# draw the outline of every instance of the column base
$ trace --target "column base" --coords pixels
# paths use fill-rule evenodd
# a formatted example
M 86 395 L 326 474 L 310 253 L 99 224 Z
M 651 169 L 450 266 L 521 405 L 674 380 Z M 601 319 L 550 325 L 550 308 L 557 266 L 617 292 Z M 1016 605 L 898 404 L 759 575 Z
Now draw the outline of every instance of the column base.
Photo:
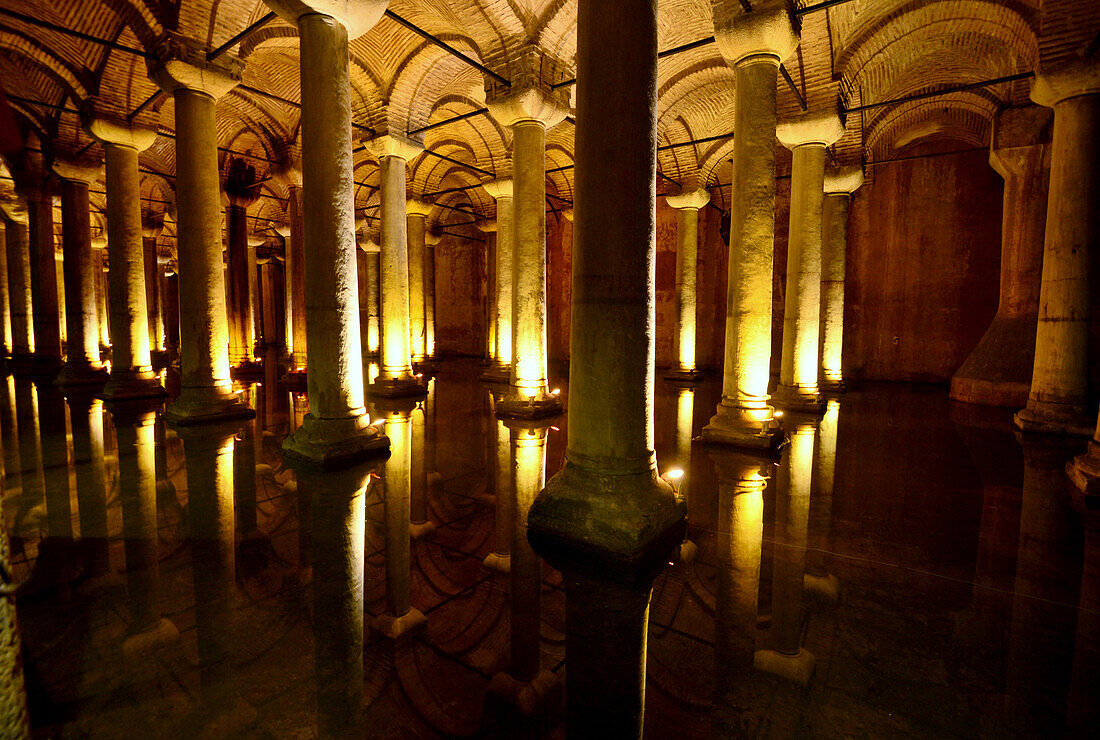
M 165 421 L 176 426 L 187 426 L 253 418 L 256 412 L 235 394 L 223 388 L 184 388 L 180 396 L 168 405 L 165 412 Z
M 88 364 L 76 364 L 66 363 L 57 377 L 56 384 L 64 388 L 94 387 L 103 386 L 109 379 L 109 373 L 105 367 L 98 367 Z
M 230 377 L 235 380 L 246 382 L 254 380 L 262 380 L 264 372 L 262 361 L 253 359 L 245 361 L 231 367 L 230 372 Z
M 792 655 L 783 654 L 773 650 L 759 650 L 754 653 L 754 668 L 790 681 L 805 687 L 813 676 L 815 665 L 815 657 L 809 651 L 800 648 L 796 654 Z
M 1095 430 L 1095 423 L 1090 423 L 1084 414 L 1083 408 L 1069 404 L 1065 404 L 1053 409 L 1030 405 L 1014 415 L 1014 423 L 1022 432 L 1045 434 L 1091 437 Z
M 305 415 L 302 425 L 284 440 L 282 447 L 284 457 L 300 465 L 315 469 L 330 470 L 344 468 L 378 455 L 385 454 L 389 448 L 389 439 L 374 427 L 368 424 L 366 415 L 336 419 L 317 418 L 311 412 Z
M 142 630 L 128 634 L 122 639 L 121 651 L 124 658 L 128 660 L 144 659 L 152 656 L 179 637 L 179 631 L 175 624 L 167 619 L 161 618 L 158 622 Z
M 432 358 L 426 356 L 420 359 L 414 359 L 412 362 L 414 369 L 426 374 L 433 374 L 438 371 L 439 363 Z
M 512 392 L 495 404 L 495 414 L 497 418 L 509 418 L 527 420 L 541 419 L 561 415 L 565 410 L 558 396 L 550 394 L 528 397 Z
M 367 387 L 368 394 L 374 397 L 389 398 L 400 398 L 425 395 L 427 391 L 426 387 L 419 378 L 412 375 L 393 377 L 388 377 L 381 375 Z
M 505 672 L 498 673 L 492 679 L 488 690 L 489 694 L 516 709 L 525 717 L 534 717 L 549 708 L 551 698 L 559 696 L 562 684 L 556 675 L 550 671 L 542 670 L 531 681 L 521 682 Z
M 426 538 L 436 531 L 436 526 L 434 522 L 428 521 L 422 522 L 410 522 L 410 535 L 411 539 L 416 540 Z
M 103 400 L 122 400 L 156 398 L 166 398 L 167 393 L 156 377 L 151 371 L 112 371 L 103 390 Z
M 510 573 L 511 569 L 511 559 L 509 554 L 490 553 L 483 559 L 483 566 L 489 570 L 503 574 Z
M 1066 471 L 1067 475 L 1080 491 L 1088 498 L 1094 496 L 1100 496 L 1100 444 L 1094 439 L 1089 442 L 1088 451 L 1067 462 Z
M 664 376 L 664 380 L 677 384 L 694 384 L 702 381 L 704 377 L 703 373 L 696 369 L 689 369 L 679 368 L 667 372 Z
M 754 451 L 774 451 L 782 446 L 784 439 L 782 423 L 773 416 L 774 411 L 770 406 L 760 410 L 743 409 L 719 404 L 717 412 L 701 432 L 701 439 L 710 443 Z
M 841 394 L 846 393 L 847 389 L 845 381 L 842 379 L 826 379 L 819 383 L 819 389 L 822 393 L 837 394 Z
M 510 364 L 503 364 L 494 362 L 491 366 L 484 371 L 480 377 L 481 382 L 508 384 L 511 380 L 511 368 Z
M 823 415 L 826 408 L 826 401 L 821 395 L 816 385 L 811 387 L 801 386 L 790 386 L 780 384 L 772 398 L 774 405 L 786 411 L 808 414 Z
M 414 607 L 410 607 L 409 611 L 398 618 L 388 614 L 383 614 L 373 618 L 370 623 L 372 630 L 391 640 L 396 640 L 403 636 L 424 628 L 428 622 L 426 616 Z

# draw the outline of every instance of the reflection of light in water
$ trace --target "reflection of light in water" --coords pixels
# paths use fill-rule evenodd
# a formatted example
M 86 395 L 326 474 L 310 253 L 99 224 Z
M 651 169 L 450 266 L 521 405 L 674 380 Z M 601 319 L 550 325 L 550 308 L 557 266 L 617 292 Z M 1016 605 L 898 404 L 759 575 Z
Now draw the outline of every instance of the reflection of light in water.
M 368 366 L 368 384 L 373 384 L 376 380 L 380 374 L 380 365 L 376 362 L 371 362 Z

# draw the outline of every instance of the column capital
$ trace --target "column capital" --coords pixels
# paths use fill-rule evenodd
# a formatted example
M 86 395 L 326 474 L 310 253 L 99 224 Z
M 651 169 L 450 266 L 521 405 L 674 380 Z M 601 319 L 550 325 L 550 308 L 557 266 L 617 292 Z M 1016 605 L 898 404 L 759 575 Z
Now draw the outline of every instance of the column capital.
M 371 29 L 382 16 L 388 6 L 388 0 L 265 0 L 265 4 L 286 21 L 296 26 L 299 17 L 309 14 L 318 14 L 328 16 L 339 22 L 347 31 L 349 40 L 357 38 Z
M 771 57 L 781 62 L 791 55 L 800 43 L 800 30 L 787 0 L 754 0 L 752 11 L 746 13 L 738 0 L 711 0 L 715 35 L 720 52 L 731 67 L 753 57 Z
M 441 230 L 437 230 L 434 226 L 433 228 L 427 229 L 425 233 L 425 245 L 429 247 L 434 247 L 440 243 L 444 235 Z
M 142 233 L 143 237 L 153 239 L 157 238 L 163 233 L 164 225 L 164 219 L 163 214 L 155 214 L 147 213 L 142 215 Z
M 710 195 L 708 191 L 702 188 L 683 190 L 677 194 L 665 196 L 666 203 L 671 207 L 677 209 L 693 209 L 698 210 L 704 207 L 710 200 Z
M 514 190 L 514 182 L 512 178 L 498 178 L 482 183 L 482 186 L 490 196 L 495 200 L 502 198 L 512 198 Z
M 89 184 L 94 182 L 102 176 L 102 165 L 86 160 L 66 159 L 56 158 L 52 163 L 51 168 L 56 175 L 63 180 L 78 182 Z
M 97 105 L 94 100 L 87 100 L 81 108 L 81 119 L 84 130 L 92 137 L 102 143 L 131 148 L 140 152 L 150 147 L 154 142 L 157 136 L 156 130 L 149 126 L 128 122 L 123 119 L 97 113 Z
M 862 167 L 858 165 L 846 165 L 848 166 L 828 167 L 825 171 L 823 189 L 826 194 L 850 194 L 863 185 L 863 174 Z
M 279 236 L 285 239 L 290 237 L 291 233 L 291 227 L 289 223 L 277 223 L 272 225 L 272 227 Z
M 493 218 L 485 218 L 483 219 L 476 219 L 474 226 L 483 233 L 496 233 L 497 229 L 497 219 Z
M 91 245 L 93 249 L 106 250 L 108 246 L 108 242 L 106 237 L 102 236 L 97 236 L 91 238 Z
M 423 144 L 407 137 L 393 133 L 386 133 L 364 141 L 364 145 L 374 158 L 380 160 L 385 157 L 398 157 L 406 161 L 413 159 L 425 149 Z
M 542 86 L 530 86 L 523 88 L 512 88 L 501 91 L 495 96 L 487 99 L 487 106 L 492 117 L 501 125 L 512 126 L 529 121 L 541 122 L 548 130 L 559 123 L 569 114 L 568 98 L 560 91 L 553 91 Z
M 174 92 L 178 89 L 186 89 L 207 94 L 216 100 L 241 82 L 244 63 L 235 57 L 224 55 L 215 61 L 207 61 L 205 48 L 198 42 L 174 32 L 168 32 L 161 45 L 155 50 L 154 57 L 147 62 L 149 77 L 166 92 Z
M 368 254 L 375 254 L 380 253 L 381 249 L 380 243 L 374 240 L 367 238 L 362 238 L 357 240 L 357 248 Z
M 29 215 L 25 203 L 19 198 L 11 197 L 0 203 L 0 211 L 6 219 L 15 223 L 25 226 L 29 225 Z
M 1030 97 L 1033 102 L 1050 108 L 1067 99 L 1078 96 L 1100 94 L 1100 58 L 1094 57 L 1087 59 L 1076 59 L 1066 63 L 1043 69 L 1037 72 L 1031 87 Z
M 573 207 L 569 207 L 560 210 L 559 213 L 568 221 L 572 223 L 574 220 L 575 212 Z M 709 199 L 709 193 L 708 196 Z
M 783 145 L 792 150 L 799 146 L 809 144 L 818 144 L 826 147 L 834 143 L 844 135 L 845 123 L 835 110 L 804 113 L 778 121 L 776 128 L 776 136 Z
M 432 209 L 434 204 L 415 198 L 410 198 L 406 200 L 406 214 L 409 216 L 420 216 L 425 218 L 430 215 Z
M 1005 179 L 1021 173 L 1026 170 L 1026 163 L 1051 142 L 1053 114 L 1052 108 L 1032 104 L 1006 109 L 999 112 L 993 117 L 989 160 L 992 167 Z

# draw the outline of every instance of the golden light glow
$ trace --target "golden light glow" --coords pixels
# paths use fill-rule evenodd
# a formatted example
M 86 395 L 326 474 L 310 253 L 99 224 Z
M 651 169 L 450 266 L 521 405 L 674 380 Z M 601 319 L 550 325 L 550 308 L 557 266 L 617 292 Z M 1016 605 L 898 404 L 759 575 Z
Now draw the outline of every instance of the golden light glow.
M 669 470 L 665 473 L 665 477 L 670 480 L 680 480 L 684 475 L 684 471 L 678 468 L 674 468 Z

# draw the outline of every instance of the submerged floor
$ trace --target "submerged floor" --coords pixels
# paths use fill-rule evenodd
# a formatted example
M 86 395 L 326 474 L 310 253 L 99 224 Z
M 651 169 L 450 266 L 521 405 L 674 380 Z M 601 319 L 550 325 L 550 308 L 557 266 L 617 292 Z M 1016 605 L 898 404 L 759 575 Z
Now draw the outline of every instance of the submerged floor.
M 97 435 L 97 410 L 66 403 L 56 390 L 9 379 L 0 383 L 4 475 L 3 512 L 13 578 L 21 584 L 17 613 L 32 727 L 39 736 L 174 737 L 308 737 L 330 734 L 335 726 L 376 737 L 561 735 L 563 713 L 554 693 L 544 721 L 522 720 L 487 694 L 492 677 L 508 667 L 512 575 L 487 569 L 482 561 L 500 544 L 495 515 L 510 448 L 474 361 L 444 363 L 425 406 L 411 413 L 397 460 L 377 466 L 361 502 L 321 500 L 282 465 L 278 442 L 301 420 L 306 400 L 275 388 L 274 377 L 245 391 L 259 415 L 234 441 L 235 480 L 216 491 L 188 492 L 183 443 L 158 420 L 151 428 L 102 412 L 103 463 L 87 456 L 87 421 Z M 719 389 L 713 380 L 693 392 L 658 383 L 655 428 L 661 470 L 684 466 L 692 547 L 659 577 L 652 595 L 645 722 L 649 737 L 727 737 L 1042 736 L 1087 734 L 1097 712 L 1100 515 L 1076 508 L 1063 466 L 1078 448 L 1014 435 L 1008 415 L 949 404 L 943 388 L 883 384 L 849 391 L 816 423 L 787 419 L 794 436 L 758 501 L 732 498 L 706 450 L 689 443 L 713 413 Z M 564 595 L 556 573 L 545 566 L 541 583 L 541 666 L 564 680 Z M 362 695 L 337 606 L 348 604 L 359 573 L 336 562 L 358 562 L 362 542 L 364 626 Z M 395 642 L 378 634 L 375 617 L 402 607 L 405 583 L 411 606 L 426 615 L 426 626 Z M 561 468 L 565 443 L 565 418 L 547 431 L 546 476 Z M 156 473 L 155 502 L 119 481 Z M 138 473 L 117 442 L 132 450 L 136 433 Z

